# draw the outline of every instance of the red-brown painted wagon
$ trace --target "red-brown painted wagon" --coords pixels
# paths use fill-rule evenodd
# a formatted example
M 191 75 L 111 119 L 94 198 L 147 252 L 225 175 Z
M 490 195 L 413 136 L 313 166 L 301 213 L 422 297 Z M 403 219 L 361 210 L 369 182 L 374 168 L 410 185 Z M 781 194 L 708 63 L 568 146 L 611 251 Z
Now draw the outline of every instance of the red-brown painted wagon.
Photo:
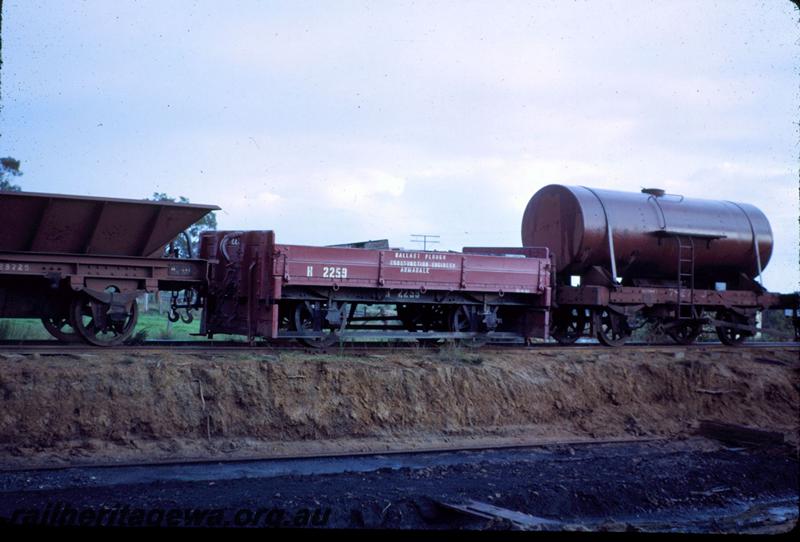
M 138 316 L 136 297 L 146 292 L 204 290 L 207 262 L 200 260 L 164 258 L 165 246 L 187 228 L 217 206 L 20 192 L 1 192 L 0 197 L 0 213 L 3 223 L 0 233 L 0 318 L 41 318 L 44 325 L 53 336 L 64 341 L 82 340 L 100 346 L 119 344 L 128 338 L 134 330 Z
M 549 331 L 548 310 L 552 294 L 550 261 L 547 249 L 537 249 L 522 257 L 510 257 L 441 252 L 317 247 L 277 244 L 273 231 L 207 232 L 202 236 L 200 255 L 210 261 L 207 302 L 204 309 L 201 332 L 209 335 L 227 333 L 266 338 L 295 338 L 312 345 L 323 346 L 340 340 L 389 339 L 409 338 L 430 341 L 452 339 L 474 344 L 487 340 L 547 338 Z

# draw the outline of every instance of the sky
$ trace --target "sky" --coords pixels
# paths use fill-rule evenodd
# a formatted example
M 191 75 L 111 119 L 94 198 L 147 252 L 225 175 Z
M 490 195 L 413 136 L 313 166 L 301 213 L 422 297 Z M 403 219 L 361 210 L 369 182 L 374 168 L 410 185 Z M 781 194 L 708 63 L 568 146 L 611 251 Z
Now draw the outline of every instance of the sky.
M 440 234 L 439 250 L 458 249 L 466 245 L 519 246 L 521 217 L 529 198 L 542 186 L 557 183 L 633 191 L 652 186 L 686 196 L 753 203 L 769 217 L 776 245 L 763 282 L 772 291 L 798 290 L 798 156 L 800 10 L 788 0 L 757 1 L 424 1 L 103 1 L 7 0 L 2 3 L 2 70 L 0 74 L 0 155 L 19 158 L 24 175 L 18 179 L 24 190 L 141 199 L 159 191 L 221 206 L 219 229 L 273 229 L 279 242 L 318 245 L 387 238 L 393 246 L 415 247 L 411 234 Z

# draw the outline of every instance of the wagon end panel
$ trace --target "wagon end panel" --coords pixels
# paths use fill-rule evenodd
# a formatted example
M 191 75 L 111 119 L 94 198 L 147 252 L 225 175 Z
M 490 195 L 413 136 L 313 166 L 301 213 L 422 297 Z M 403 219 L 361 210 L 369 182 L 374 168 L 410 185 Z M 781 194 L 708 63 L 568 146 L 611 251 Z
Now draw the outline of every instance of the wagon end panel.
M 273 251 L 275 243 L 275 236 L 273 231 L 222 231 L 203 234 L 201 242 L 201 256 L 209 260 L 208 292 L 201 327 L 201 334 L 229 334 L 244 335 L 251 339 L 256 337 L 273 338 L 277 333 L 277 307 L 272 279 Z

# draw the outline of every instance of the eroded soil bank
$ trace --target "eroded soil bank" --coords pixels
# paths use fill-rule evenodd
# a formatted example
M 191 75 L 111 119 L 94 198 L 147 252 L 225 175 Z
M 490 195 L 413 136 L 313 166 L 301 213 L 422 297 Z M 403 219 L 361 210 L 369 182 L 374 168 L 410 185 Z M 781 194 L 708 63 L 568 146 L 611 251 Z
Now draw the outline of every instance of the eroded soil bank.
M 707 419 L 784 432 L 788 441 L 797 446 L 800 381 L 797 349 L 629 347 L 615 350 L 542 349 L 518 350 L 400 349 L 385 354 L 272 352 L 187 354 L 153 351 L 55 355 L 0 353 L 0 468 L 91 463 L 240 458 L 307 453 L 330 453 L 543 441 L 644 437 L 676 437 L 692 433 L 699 421 Z

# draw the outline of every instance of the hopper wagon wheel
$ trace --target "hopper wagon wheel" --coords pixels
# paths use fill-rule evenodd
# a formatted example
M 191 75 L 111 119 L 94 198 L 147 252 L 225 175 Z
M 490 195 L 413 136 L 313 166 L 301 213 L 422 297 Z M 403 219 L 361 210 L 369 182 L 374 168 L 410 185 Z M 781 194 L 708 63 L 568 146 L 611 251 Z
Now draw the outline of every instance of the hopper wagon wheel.
M 672 340 L 681 345 L 689 345 L 695 342 L 695 341 L 702 332 L 702 324 L 698 322 L 683 322 L 669 330 L 667 333 Z
M 332 346 L 338 341 L 338 337 L 334 330 L 325 320 L 324 309 L 321 303 L 317 302 L 301 302 L 296 307 L 294 313 L 294 327 L 295 331 L 308 333 L 316 331 L 328 332 L 321 338 L 307 338 L 297 339 L 300 343 L 313 348 L 326 348 Z M 315 326 L 315 315 L 320 322 Z
M 737 346 L 743 342 L 753 334 L 744 330 L 723 326 L 718 326 L 715 328 L 719 339 L 722 343 L 728 346 Z M 726 311 L 719 311 L 716 315 L 717 320 L 733 323 L 744 324 L 748 324 L 748 318 L 737 314 L 732 311 L 724 310 Z
M 42 323 L 46 330 L 55 338 L 64 343 L 71 343 L 80 342 L 81 338 L 70 321 L 68 316 L 58 315 L 60 316 L 45 316 L 41 318 Z
M 627 340 L 631 333 L 625 317 L 605 309 L 599 309 L 594 311 L 593 316 L 593 324 L 596 337 L 601 343 L 607 346 L 615 347 L 622 346 Z
M 563 307 L 554 312 L 554 323 L 551 334 L 556 341 L 562 345 L 570 345 L 576 342 L 583 334 L 586 326 L 587 320 L 585 309 L 572 307 Z
M 453 309 L 450 320 L 451 326 L 451 331 L 459 333 L 478 332 L 484 331 L 478 321 L 479 316 L 475 307 L 467 305 L 462 305 Z M 468 338 L 456 339 L 456 344 L 468 347 L 479 347 L 485 344 L 488 340 L 484 333 L 477 336 Z
M 109 306 L 85 295 L 79 295 L 72 301 L 71 314 L 76 332 L 84 341 L 96 346 L 112 346 L 121 344 L 130 337 L 136 325 L 138 318 L 138 307 L 136 301 L 132 302 L 130 308 L 126 314 L 116 315 L 108 314 Z

